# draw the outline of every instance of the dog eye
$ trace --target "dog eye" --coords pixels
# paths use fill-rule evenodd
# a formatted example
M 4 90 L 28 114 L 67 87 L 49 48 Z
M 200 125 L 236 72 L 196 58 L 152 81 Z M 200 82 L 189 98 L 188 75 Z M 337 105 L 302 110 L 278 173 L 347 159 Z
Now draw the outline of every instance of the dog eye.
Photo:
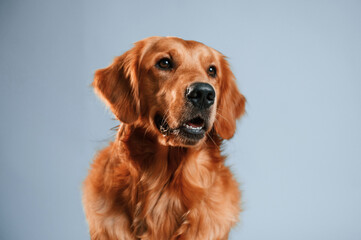
M 159 60 L 157 64 L 155 65 L 159 68 L 164 70 L 168 70 L 172 68 L 173 68 L 173 64 L 171 60 L 168 58 L 161 58 L 163 59 Z
M 216 78 L 216 67 L 214 66 L 210 66 L 207 71 L 208 75 L 214 78 L 215 76 Z

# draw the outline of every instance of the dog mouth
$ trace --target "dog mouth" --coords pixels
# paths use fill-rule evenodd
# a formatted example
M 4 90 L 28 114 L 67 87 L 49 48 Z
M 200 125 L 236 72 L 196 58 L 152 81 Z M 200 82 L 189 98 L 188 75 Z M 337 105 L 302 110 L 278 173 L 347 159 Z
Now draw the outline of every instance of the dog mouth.
M 177 127 L 175 128 L 170 128 L 166 120 L 162 115 L 158 114 L 156 114 L 154 120 L 156 126 L 160 133 L 165 136 L 174 135 L 180 137 L 185 143 L 190 145 L 194 144 L 204 137 L 205 134 L 207 129 L 207 123 L 205 119 L 201 116 L 197 116 L 184 121 Z
M 203 132 L 205 131 L 204 126 L 205 128 L 205 123 L 204 119 L 198 116 L 198 117 L 191 119 L 182 124 L 183 129 L 191 133 L 198 134 L 203 131 Z

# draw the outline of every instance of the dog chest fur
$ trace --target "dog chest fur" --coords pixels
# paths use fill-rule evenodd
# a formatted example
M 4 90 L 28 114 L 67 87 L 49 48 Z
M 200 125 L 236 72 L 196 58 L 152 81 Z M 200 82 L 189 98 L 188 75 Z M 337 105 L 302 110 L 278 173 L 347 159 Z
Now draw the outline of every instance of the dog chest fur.
M 199 239 L 221 239 L 226 236 L 232 225 L 237 221 L 240 209 L 239 202 L 240 196 L 238 185 L 232 176 L 228 168 L 223 165 L 224 159 L 220 154 L 219 147 L 212 141 L 204 142 L 205 146 L 194 149 L 161 146 L 139 129 L 124 130 L 122 136 L 108 147 L 99 153 L 93 164 L 85 184 L 84 201 L 91 204 L 83 204 L 89 208 L 86 212 L 95 212 L 88 219 L 90 225 L 96 224 L 101 225 L 90 229 L 101 229 L 96 232 L 91 232 L 92 239 L 100 239 L 103 235 L 111 239 L 187 239 L 187 235 L 195 236 Z M 199 229 L 208 229 L 203 232 Z

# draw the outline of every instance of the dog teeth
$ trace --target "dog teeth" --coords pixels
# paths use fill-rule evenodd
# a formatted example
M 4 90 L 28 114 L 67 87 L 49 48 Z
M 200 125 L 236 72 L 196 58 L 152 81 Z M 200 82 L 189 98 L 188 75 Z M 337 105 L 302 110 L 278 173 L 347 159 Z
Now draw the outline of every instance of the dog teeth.
M 182 125 L 189 129 L 196 130 L 200 130 L 203 128 L 201 127 L 194 127 L 187 124 L 184 124 Z

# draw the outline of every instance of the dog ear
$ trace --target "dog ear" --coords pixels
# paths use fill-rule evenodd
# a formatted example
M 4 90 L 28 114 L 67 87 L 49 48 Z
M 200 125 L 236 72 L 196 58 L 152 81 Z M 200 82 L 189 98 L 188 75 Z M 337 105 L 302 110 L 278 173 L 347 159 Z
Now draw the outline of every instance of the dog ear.
M 220 91 L 220 95 L 218 101 L 217 111 L 215 125 L 215 129 L 219 136 L 224 139 L 228 139 L 232 138 L 235 132 L 236 126 L 236 120 L 244 114 L 245 110 L 245 106 L 246 100 L 244 96 L 240 93 L 236 85 L 235 77 L 231 71 L 229 65 L 224 56 L 222 56 L 221 61 L 221 73 L 220 80 L 221 78 Z
M 115 58 L 112 64 L 106 68 L 97 70 L 92 85 L 95 91 L 111 109 L 111 110 L 120 121 L 126 123 L 132 123 L 138 119 L 140 112 L 140 108 L 138 84 L 138 65 L 142 47 L 142 43 L 136 43 L 134 47 L 120 56 Z

